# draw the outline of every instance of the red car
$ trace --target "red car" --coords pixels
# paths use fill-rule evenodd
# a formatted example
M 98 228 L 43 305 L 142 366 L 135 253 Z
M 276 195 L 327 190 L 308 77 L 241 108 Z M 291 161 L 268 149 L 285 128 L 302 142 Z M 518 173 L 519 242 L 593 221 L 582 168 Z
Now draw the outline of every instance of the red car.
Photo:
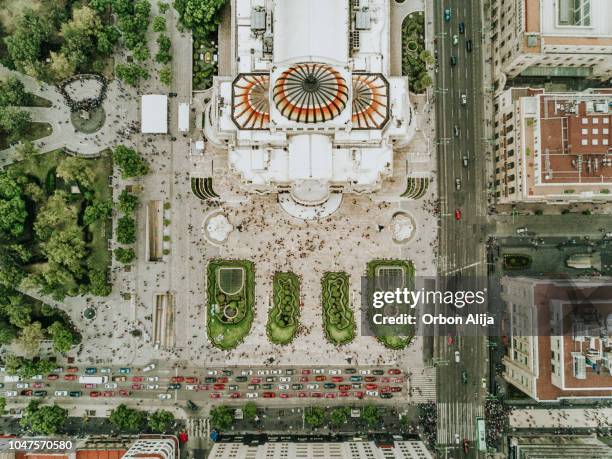
M 366 376 L 364 379 L 365 382 L 374 382 L 376 381 L 376 377 L 374 376 Z
M 381 377 L 380 382 L 383 383 L 389 383 L 391 380 L 391 378 L 387 377 Z
M 347 391 L 351 389 L 351 386 L 346 384 L 342 384 L 344 385 L 339 385 L 338 388 L 341 391 Z
M 125 389 L 122 389 L 118 391 L 119 395 L 124 396 L 130 396 L 131 392 L 130 391 Z
M 380 393 L 384 393 L 391 392 L 391 388 L 388 386 L 384 386 L 379 389 L 379 390 Z
M 356 398 L 362 399 L 364 397 L 365 393 L 362 391 L 357 391 L 353 393 Z
M 105 397 L 112 397 L 114 396 L 114 392 L 112 391 L 105 391 L 101 394 Z
M 76 375 L 70 374 L 72 375 L 64 375 L 64 380 L 71 381 L 73 381 L 77 379 L 77 375 Z
M 205 391 L 210 390 L 210 385 L 198 385 L 198 391 Z
M 252 378 L 251 383 L 252 384 L 257 384 L 261 383 L 261 378 Z
M 210 396 L 211 399 L 217 399 L 221 398 L 221 394 L 219 393 L 211 393 Z
M 264 398 L 275 398 L 276 394 L 272 392 L 264 392 L 263 395 Z
M 455 220 L 457 220 L 457 221 L 461 220 L 462 214 L 460 209 L 455 209 L 454 216 L 455 216 Z
M 40 382 L 36 382 L 32 384 L 32 387 L 36 389 L 40 389 L 45 387 L 45 384 Z
M 449 334 L 447 337 L 447 344 L 449 345 L 453 345 L 454 341 L 452 335 Z
M 228 382 L 228 378 L 226 377 L 220 377 L 218 378 L 217 379 L 217 383 L 226 383 Z
M 189 384 L 197 384 L 198 382 L 198 378 L 194 377 L 187 377 L 185 380 L 186 383 Z
M 367 389 L 365 390 L 373 390 L 377 389 L 378 385 L 376 384 L 366 384 L 365 388 Z
M 301 372 L 302 375 L 307 375 L 311 374 L 311 370 L 309 369 L 302 369 Z
M 78 367 L 68 367 L 67 370 L 67 372 L 72 373 L 77 373 L 78 371 Z
M 349 392 L 345 391 L 340 391 L 342 392 L 339 392 L 338 396 L 341 397 L 347 397 L 349 396 Z
M 398 375 L 401 374 L 401 370 L 396 368 L 392 369 L 390 369 L 388 370 L 388 374 L 394 375 Z
M 234 392 L 230 394 L 230 398 L 235 399 L 240 398 L 240 393 L 238 392 Z
M 308 396 L 309 395 L 305 392 L 299 392 L 298 395 L 299 398 L 304 398 Z
M 302 382 L 308 382 L 309 380 L 310 379 L 306 376 L 301 376 L 303 377 L 300 377 L 299 381 Z
M 280 398 L 285 399 L 286 399 L 290 398 L 290 394 L 286 393 L 281 393 L 279 394 Z
M 144 381 L 144 377 L 140 376 L 133 376 L 131 379 L 132 382 L 142 382 Z
M 59 375 L 55 374 L 52 374 L 48 375 L 47 379 L 50 380 L 57 380 L 59 379 Z
M 326 393 L 324 398 L 331 399 L 335 398 L 335 394 L 333 393 Z
M 332 382 L 338 383 L 343 381 L 345 379 L 341 376 L 333 376 L 332 378 Z
M 98 391 L 92 391 L 89 393 L 90 397 L 98 397 L 100 396 L 100 392 Z
M 174 376 L 176 377 L 172 377 L 171 380 L 172 383 L 180 383 L 184 382 L 185 378 L 181 376 Z
M 214 390 L 225 390 L 225 384 L 214 384 L 213 387 Z
M 394 386 L 390 388 L 391 390 L 391 392 L 401 392 L 402 388 L 397 386 Z
M 322 398 L 323 396 L 323 394 L 319 392 L 312 392 L 311 395 L 311 397 L 316 398 Z
M 96 388 L 96 384 L 90 383 L 86 383 L 88 384 L 84 384 L 84 388 L 89 389 L 91 389 Z
M 324 381 L 326 380 L 326 376 L 324 375 L 318 375 L 315 377 L 315 381 L 320 382 Z
M 143 385 L 135 383 L 137 384 L 132 384 L 131 387 L 133 390 L 139 390 L 143 387 L 141 386 Z

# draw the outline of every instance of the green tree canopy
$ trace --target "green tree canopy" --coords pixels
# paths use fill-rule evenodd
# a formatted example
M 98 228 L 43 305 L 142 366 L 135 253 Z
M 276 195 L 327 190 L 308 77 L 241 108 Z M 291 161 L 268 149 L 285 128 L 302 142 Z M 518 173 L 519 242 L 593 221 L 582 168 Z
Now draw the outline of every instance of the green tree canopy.
M 100 270 L 91 270 L 89 273 L 89 281 L 90 279 L 89 292 L 92 294 L 98 296 L 109 296 L 113 288 L 109 285 L 106 273 Z
M 155 433 L 169 433 L 173 427 L 175 419 L 173 414 L 165 410 L 159 409 L 149 415 L 148 426 L 151 431 Z
M 174 7 L 179 13 L 181 23 L 192 30 L 196 36 L 205 37 L 216 31 L 220 21 L 220 11 L 225 4 L 227 0 L 174 0 Z
M 128 84 L 132 86 L 137 86 L 141 79 L 148 79 L 149 75 L 148 71 L 144 68 L 136 64 L 132 63 L 133 64 L 118 64 L 115 68 L 115 73 L 117 77 Z
M 245 418 L 251 420 L 255 418 L 257 414 L 257 408 L 254 402 L 248 402 L 244 405 L 243 409 L 243 413 Z
M 380 422 L 380 415 L 376 406 L 372 405 L 367 405 L 362 408 L 361 417 L 370 427 L 374 427 L 378 423 Z
M 117 225 L 117 241 L 122 244 L 133 244 L 136 240 L 136 230 L 135 221 L 132 217 L 128 216 L 123 216 L 118 220 Z
M 330 421 L 331 425 L 337 428 L 341 427 L 342 425 L 346 423 L 350 414 L 350 409 L 347 407 L 337 407 L 332 410 L 330 416 Z
M 40 343 L 44 337 L 44 333 L 40 322 L 34 322 L 23 327 L 17 341 L 17 343 L 27 357 L 32 357 L 37 355 L 40 348 Z
M 27 212 L 21 189 L 14 178 L 3 172 L 0 175 L 0 237 L 5 238 L 12 238 L 20 236 L 23 232 L 25 228 L 25 221 L 27 217 Z
M 167 28 L 166 21 L 165 17 L 161 16 L 156 16 L 153 20 L 152 25 L 153 31 L 156 32 L 162 32 L 166 31 Z
M 57 405 L 49 405 L 41 406 L 40 400 L 32 400 L 27 406 L 23 417 L 19 424 L 25 429 L 35 434 L 44 435 L 52 435 L 62 432 L 66 423 L 68 416 L 68 411 Z
M 135 251 L 131 248 L 118 247 L 114 250 L 114 254 L 117 261 L 124 264 L 129 264 L 133 262 L 136 257 Z
M 127 189 L 123 189 L 119 196 L 119 210 L 124 213 L 128 214 L 133 212 L 136 208 L 139 201 L 138 196 L 127 191 Z
M 63 353 L 68 352 L 75 343 L 75 338 L 72 332 L 60 322 L 56 321 L 46 329 L 53 341 L 53 350 L 59 353 Z
M 9 76 L 6 80 L 0 83 L 0 106 L 4 107 L 7 106 L 28 106 L 31 102 L 31 95 L 25 91 L 24 84 L 16 76 Z
M 87 206 L 84 212 L 83 218 L 83 222 L 85 225 L 89 225 L 99 220 L 102 220 L 110 217 L 112 210 L 112 201 L 106 201 L 94 200 L 91 204 Z
M 318 427 L 322 426 L 325 420 L 325 411 L 320 407 L 311 407 L 306 409 L 304 415 L 304 419 L 306 423 L 313 427 Z
M 169 87 L 172 82 L 172 71 L 170 67 L 166 66 L 159 71 L 159 78 L 161 83 Z
M 60 162 L 57 168 L 57 175 L 67 182 L 75 181 L 81 186 L 90 189 L 95 178 L 93 171 L 87 159 L 76 156 L 68 156 Z
M 128 178 L 141 176 L 147 174 L 149 171 L 149 167 L 146 161 L 134 150 L 123 145 L 118 145 L 113 152 L 113 159 L 118 166 L 121 172 L 122 178 Z
M 121 404 L 111 412 L 109 420 L 119 431 L 129 433 L 141 432 L 144 429 L 147 419 L 146 413 L 135 409 L 129 408 L 125 404 Z
M 53 23 L 47 15 L 42 15 L 28 8 L 26 8 L 16 21 L 14 32 L 5 38 L 6 47 L 10 58 L 13 64 L 19 71 L 34 77 L 40 76 L 40 64 L 43 60 L 43 48 L 52 36 L 54 28 Z
M 48 360 L 43 359 L 35 360 L 27 359 L 23 357 L 10 354 L 4 357 L 4 361 L 7 374 L 12 375 L 17 375 L 24 379 L 29 379 L 35 375 L 47 373 L 53 370 L 56 365 Z
M 0 107 L 0 128 L 7 136 L 10 142 L 16 141 L 22 138 L 25 134 L 31 122 L 31 114 L 16 107 Z
M 210 418 L 212 426 L 219 429 L 224 430 L 228 429 L 232 425 L 233 419 L 233 412 L 234 410 L 225 405 L 220 405 L 213 408 L 210 413 Z

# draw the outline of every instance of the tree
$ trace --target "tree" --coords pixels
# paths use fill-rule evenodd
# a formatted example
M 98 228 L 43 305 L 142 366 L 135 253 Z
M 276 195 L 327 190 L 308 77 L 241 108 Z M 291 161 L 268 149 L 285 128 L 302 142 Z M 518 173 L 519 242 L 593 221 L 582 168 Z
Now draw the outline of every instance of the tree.
M 330 415 L 330 421 L 331 425 L 337 428 L 341 427 L 342 425 L 346 423 L 350 414 L 350 409 L 347 407 L 340 407 L 333 409 Z
M 38 148 L 30 141 L 25 141 L 17 145 L 15 149 L 15 157 L 17 161 L 22 161 L 26 162 L 35 161 L 37 157 L 40 152 Z
M 0 397 L 0 415 L 3 415 L 6 408 L 6 401 L 5 397 Z
M 165 85 L 169 87 L 172 82 L 172 70 L 167 66 L 160 70 L 159 75 L 160 82 Z
M 44 359 L 34 360 L 26 359 L 26 358 L 9 354 L 4 357 L 4 361 L 7 374 L 12 375 L 17 375 L 24 379 L 29 379 L 36 375 L 47 373 L 53 370 L 56 366 L 53 362 Z
M 56 174 L 66 182 L 74 181 L 78 183 L 81 187 L 90 188 L 95 178 L 95 176 L 87 160 L 77 156 L 68 156 L 61 161 L 57 168 Z
M 165 32 L 167 28 L 166 20 L 165 17 L 161 16 L 156 16 L 153 20 L 152 25 L 153 31 L 156 32 Z
M 165 14 L 168 10 L 170 7 L 171 6 L 167 3 L 162 1 L 158 1 L 157 4 L 160 14 Z
M 49 239 L 41 244 L 42 250 L 50 263 L 54 263 L 64 267 L 74 274 L 79 274 L 82 270 L 81 263 L 86 255 L 86 245 L 83 239 L 82 231 L 77 225 L 72 225 L 66 229 L 54 231 L 49 238 Z
M 110 217 L 112 210 L 112 201 L 106 201 L 94 200 L 91 204 L 87 206 L 84 212 L 83 219 L 83 223 L 86 225 L 90 225 L 99 220 L 102 220 Z
M 115 46 L 118 41 L 120 36 L 120 32 L 116 27 L 112 26 L 107 26 L 100 29 L 97 33 L 97 48 L 100 53 L 105 56 L 108 56 L 112 54 Z
M 14 177 L 4 172 L 0 174 L 0 237 L 9 238 L 19 237 L 23 232 L 25 228 L 25 221 L 27 217 L 27 212 L 25 202 L 22 197 L 21 189 Z
M 172 429 L 175 420 L 174 416 L 171 412 L 164 410 L 159 409 L 149 415 L 148 426 L 151 431 L 155 433 L 168 433 Z
M 257 408 L 254 402 L 248 402 L 244 405 L 243 409 L 243 413 L 245 418 L 251 420 L 252 420 L 256 417 L 257 413 Z
M 55 404 L 51 405 L 40 406 L 40 400 L 32 400 L 27 406 L 23 417 L 19 424 L 25 429 L 35 434 L 46 435 L 52 435 L 62 432 L 66 423 L 68 416 L 67 410 Z
M 173 58 L 170 53 L 171 45 L 171 41 L 169 37 L 165 34 L 161 34 L 156 40 L 159 46 L 159 49 L 155 57 L 156 62 L 166 64 Z
M 123 145 L 118 145 L 113 152 L 113 159 L 118 166 L 124 179 L 128 178 L 141 176 L 147 174 L 149 170 L 149 167 L 145 160 L 134 150 Z
M 18 329 L 9 322 L 3 319 L 0 319 L 0 345 L 8 345 L 12 343 L 16 338 Z
M 380 415 L 376 406 L 372 405 L 367 405 L 362 408 L 361 417 L 370 427 L 374 427 L 378 423 L 380 422 Z
M 23 328 L 31 323 L 31 319 L 32 309 L 30 304 L 24 301 L 23 295 L 19 294 L 18 292 L 14 292 L 14 294 L 8 296 L 8 301 L 3 305 L 4 312 L 8 318 L 10 323 L 16 327 Z
M 122 247 L 117 247 L 114 251 L 115 259 L 119 262 L 125 264 L 129 264 L 133 262 L 136 257 L 135 251 L 131 248 L 126 249 Z
M 117 77 L 132 86 L 138 85 L 141 79 L 149 79 L 149 74 L 146 69 L 136 64 L 118 64 L 115 68 L 115 72 Z
M 37 354 L 40 348 L 40 343 L 44 337 L 44 333 L 40 322 L 34 322 L 23 327 L 17 341 L 18 344 L 21 348 L 26 356 L 33 356 Z
M 117 241 L 122 244 L 133 244 L 136 240 L 136 231 L 135 222 L 133 218 L 128 216 L 123 216 L 118 220 L 117 225 Z
M 304 419 L 306 423 L 313 427 L 318 427 L 322 426 L 325 420 L 325 413 L 322 407 L 311 407 L 306 409 L 304 413 Z
M 5 81 L 0 83 L 0 106 L 4 107 L 7 106 L 28 106 L 31 102 L 31 95 L 25 91 L 24 84 L 16 76 L 9 76 Z
M 150 58 L 150 52 L 148 48 L 145 43 L 139 43 L 133 50 L 133 55 L 135 59 L 139 62 L 143 62 Z
M 121 404 L 111 412 L 109 420 L 119 431 L 131 433 L 139 432 L 143 430 L 147 420 L 146 413 L 138 410 L 129 408 L 125 404 Z
M 210 420 L 213 427 L 223 430 L 228 429 L 231 425 L 233 421 L 233 410 L 227 406 L 223 405 L 220 405 L 213 408 L 210 413 Z
M 433 81 L 429 74 L 425 73 L 424 72 L 419 81 L 420 85 L 423 89 L 428 87 L 432 85 Z
M 435 63 L 435 59 L 428 50 L 422 50 L 419 55 L 419 57 L 422 61 L 428 65 L 432 65 Z
M 60 353 L 64 353 L 68 352 L 75 343 L 75 338 L 72 332 L 60 322 L 56 321 L 46 329 L 53 341 L 53 347 L 54 351 Z
M 69 77 L 75 73 L 76 69 L 76 62 L 68 58 L 65 53 L 50 51 L 50 61 L 49 69 L 53 80 L 57 81 L 61 81 Z
M 56 191 L 45 203 L 38 211 L 34 225 L 35 232 L 38 238 L 43 241 L 47 240 L 55 230 L 68 226 L 76 225 L 77 219 L 77 210 L 68 204 L 68 195 L 63 191 Z
M 128 214 L 133 212 L 136 208 L 139 201 L 138 197 L 134 194 L 128 192 L 127 189 L 123 189 L 119 196 L 119 210 L 124 213 Z
M 225 4 L 227 0 L 174 0 L 174 7 L 179 13 L 181 23 L 192 30 L 196 36 L 204 37 L 216 31 L 220 21 L 220 10 Z
M 38 13 L 27 7 L 16 21 L 14 32 L 9 36 L 5 38 L 5 42 L 8 54 L 15 67 L 20 71 L 34 77 L 38 77 L 38 67 L 36 64 L 42 60 L 42 50 L 44 45 L 51 37 L 53 29 L 53 25 L 47 16 Z
M 6 133 L 10 142 L 16 141 L 24 136 L 31 122 L 31 114 L 16 107 L 0 107 L 0 129 Z
M 105 272 L 100 270 L 91 270 L 88 275 L 90 283 L 89 288 L 89 292 L 94 295 L 103 297 L 111 294 L 112 288 L 109 284 L 107 277 Z

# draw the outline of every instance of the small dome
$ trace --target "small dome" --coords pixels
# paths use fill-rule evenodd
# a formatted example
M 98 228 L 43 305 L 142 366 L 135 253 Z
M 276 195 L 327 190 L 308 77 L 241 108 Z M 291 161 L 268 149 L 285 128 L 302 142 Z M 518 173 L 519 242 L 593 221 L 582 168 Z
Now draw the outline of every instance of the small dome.
M 282 73 L 274 83 L 273 98 L 274 102 L 281 115 L 292 121 L 307 123 L 316 123 L 328 121 L 338 116 L 346 107 L 349 96 L 349 89 L 343 76 L 335 69 L 329 65 L 318 63 L 302 63 L 291 67 Z

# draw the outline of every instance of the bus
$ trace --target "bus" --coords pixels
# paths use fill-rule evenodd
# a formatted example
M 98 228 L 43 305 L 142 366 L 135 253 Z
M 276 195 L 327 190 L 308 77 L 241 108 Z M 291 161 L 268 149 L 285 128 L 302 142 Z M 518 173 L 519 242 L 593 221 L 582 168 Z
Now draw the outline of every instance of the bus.
M 477 417 L 476 420 L 477 442 L 477 447 L 478 451 L 485 452 L 487 451 L 486 439 L 485 420 L 481 417 Z

